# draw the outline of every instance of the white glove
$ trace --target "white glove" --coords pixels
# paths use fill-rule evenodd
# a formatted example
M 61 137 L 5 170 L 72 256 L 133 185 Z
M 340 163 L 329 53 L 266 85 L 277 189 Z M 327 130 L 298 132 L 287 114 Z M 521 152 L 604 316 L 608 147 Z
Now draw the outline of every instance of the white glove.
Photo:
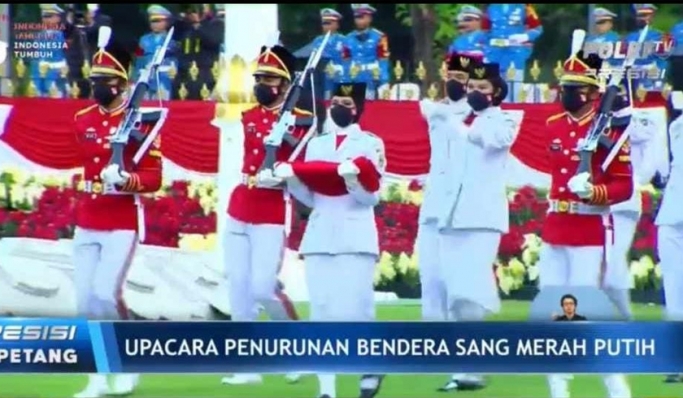
M 123 170 L 121 170 L 119 166 L 115 164 L 106 166 L 101 172 L 100 176 L 102 180 L 105 184 L 124 185 L 128 180 L 130 178 L 130 174 Z
M 352 162 L 351 161 L 347 161 L 342 163 L 338 166 L 338 174 L 343 177 L 346 178 L 353 177 L 357 176 L 360 172 L 359 168 Z
M 283 182 L 282 178 L 276 177 L 271 169 L 265 169 L 258 173 L 257 178 L 257 185 L 259 186 L 271 188 L 279 185 Z
M 530 41 L 529 35 L 525 33 L 520 33 L 522 34 L 513 34 L 509 36 L 510 43 L 514 45 L 520 45 L 522 44 Z
M 568 187 L 570 191 L 578 196 L 583 199 L 588 199 L 592 197 L 593 191 L 593 184 L 589 181 L 590 177 L 589 173 L 584 172 L 580 174 L 576 175 L 570 179 L 568 183 Z
M 288 163 L 278 163 L 275 167 L 273 173 L 275 177 L 283 179 L 289 179 L 294 177 L 295 176 L 292 165 Z

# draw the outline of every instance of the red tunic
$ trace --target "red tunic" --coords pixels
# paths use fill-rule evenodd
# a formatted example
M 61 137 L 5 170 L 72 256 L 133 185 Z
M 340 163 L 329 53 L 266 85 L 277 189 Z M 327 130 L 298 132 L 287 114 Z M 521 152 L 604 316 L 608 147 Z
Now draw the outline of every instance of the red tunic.
M 80 146 L 83 168 L 84 192 L 79 193 L 76 208 L 76 225 L 81 228 L 106 231 L 117 230 L 137 230 L 137 209 L 133 193 L 151 193 L 159 190 L 162 182 L 162 166 L 159 137 L 135 167 L 132 162 L 139 145 L 130 143 L 124 151 L 125 170 L 132 175 L 125 187 L 115 187 L 121 194 L 106 194 L 99 174 L 108 165 L 111 155 L 111 145 L 107 139 L 119 124 L 123 115 L 123 109 L 112 113 L 105 112 L 96 104 L 75 113 L 75 129 Z M 142 130 L 149 133 L 149 127 Z
M 572 202 L 601 206 L 613 205 L 627 200 L 631 197 L 633 190 L 632 170 L 630 158 L 630 148 L 628 140 L 621 148 L 619 153 L 604 173 L 600 168 L 608 154 L 608 150 L 600 146 L 592 157 L 592 172 L 594 188 L 594 194 L 591 200 L 583 200 L 568 190 L 567 183 L 577 172 L 580 158 L 576 150 L 579 139 L 585 138 L 596 112 L 590 113 L 580 120 L 574 120 L 565 112 L 548 118 L 547 125 L 548 170 L 543 170 L 551 175 L 551 185 L 549 196 L 551 202 L 555 201 L 558 212 L 550 212 L 545 220 L 542 231 L 542 239 L 549 244 L 571 246 L 602 246 L 605 242 L 605 232 L 601 215 L 576 214 L 567 211 Z M 608 134 L 615 143 L 623 130 L 611 130 Z
M 239 221 L 252 224 L 284 224 L 285 217 L 284 190 L 276 189 L 252 187 L 246 183 L 250 177 L 254 179 L 265 157 L 265 150 L 264 139 L 270 132 L 279 115 L 279 109 L 269 109 L 258 105 L 242 113 L 242 120 L 244 135 L 244 153 L 242 171 L 243 175 L 243 183 L 237 186 L 231 194 L 227 211 L 230 216 Z M 287 161 L 294 149 L 284 141 L 277 153 L 277 161 Z M 296 127 L 292 134 L 297 138 L 302 138 L 306 133 L 309 127 Z M 312 118 L 312 113 L 295 108 L 294 113 L 297 118 Z

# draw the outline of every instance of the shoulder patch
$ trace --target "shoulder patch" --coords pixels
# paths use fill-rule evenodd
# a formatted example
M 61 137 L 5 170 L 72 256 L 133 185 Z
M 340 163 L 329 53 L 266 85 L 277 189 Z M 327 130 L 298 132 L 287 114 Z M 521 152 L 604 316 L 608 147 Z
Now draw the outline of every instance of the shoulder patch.
M 74 117 L 74 121 L 75 120 L 79 117 L 89 112 L 94 109 L 99 105 L 96 104 L 94 104 L 82 109 L 75 113 Z
M 560 119 L 566 115 L 566 112 L 562 112 L 551 116 L 546 120 L 546 124 L 556 121 Z

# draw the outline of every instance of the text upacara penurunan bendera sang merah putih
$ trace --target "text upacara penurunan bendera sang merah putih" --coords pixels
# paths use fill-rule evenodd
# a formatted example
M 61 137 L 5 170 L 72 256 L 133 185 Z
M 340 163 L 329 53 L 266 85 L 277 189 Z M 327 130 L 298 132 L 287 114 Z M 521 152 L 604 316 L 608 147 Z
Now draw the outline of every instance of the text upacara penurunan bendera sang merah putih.
M 402 339 L 283 339 L 279 338 L 265 339 L 245 339 L 128 339 L 124 341 L 125 355 L 133 357 L 140 356 L 233 356 L 251 357 L 274 356 L 295 357 L 318 356 L 332 357 L 365 356 L 372 357 L 411 356 L 420 357 L 459 356 L 508 356 L 531 357 L 547 356 L 555 357 L 594 356 L 656 356 L 656 345 L 654 339 L 623 338 L 599 339 L 554 339 L 548 338 L 512 339 Z

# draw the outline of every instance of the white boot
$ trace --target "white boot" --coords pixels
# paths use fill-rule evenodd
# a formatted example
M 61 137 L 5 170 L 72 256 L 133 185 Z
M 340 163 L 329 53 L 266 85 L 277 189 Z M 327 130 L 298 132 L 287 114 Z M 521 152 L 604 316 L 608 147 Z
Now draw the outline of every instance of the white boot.
M 604 376 L 603 379 L 605 386 L 606 386 L 609 398 L 631 398 L 631 391 L 626 376 L 623 374 L 610 374 Z
M 109 388 L 106 375 L 93 374 L 88 376 L 88 383 L 85 388 L 85 389 L 74 395 L 74 398 L 98 398 L 106 396 L 109 392 Z
M 566 374 L 552 374 L 548 376 L 548 380 L 550 391 L 551 398 L 570 398 L 569 385 L 569 381 L 574 377 Z
M 235 385 L 258 384 L 262 383 L 263 380 L 261 374 L 242 373 L 240 374 L 235 374 L 231 376 L 222 378 L 221 381 L 222 384 Z
M 133 393 L 138 384 L 139 380 L 139 374 L 118 374 L 113 376 L 112 382 L 113 386 L 111 390 L 110 395 L 127 395 Z

